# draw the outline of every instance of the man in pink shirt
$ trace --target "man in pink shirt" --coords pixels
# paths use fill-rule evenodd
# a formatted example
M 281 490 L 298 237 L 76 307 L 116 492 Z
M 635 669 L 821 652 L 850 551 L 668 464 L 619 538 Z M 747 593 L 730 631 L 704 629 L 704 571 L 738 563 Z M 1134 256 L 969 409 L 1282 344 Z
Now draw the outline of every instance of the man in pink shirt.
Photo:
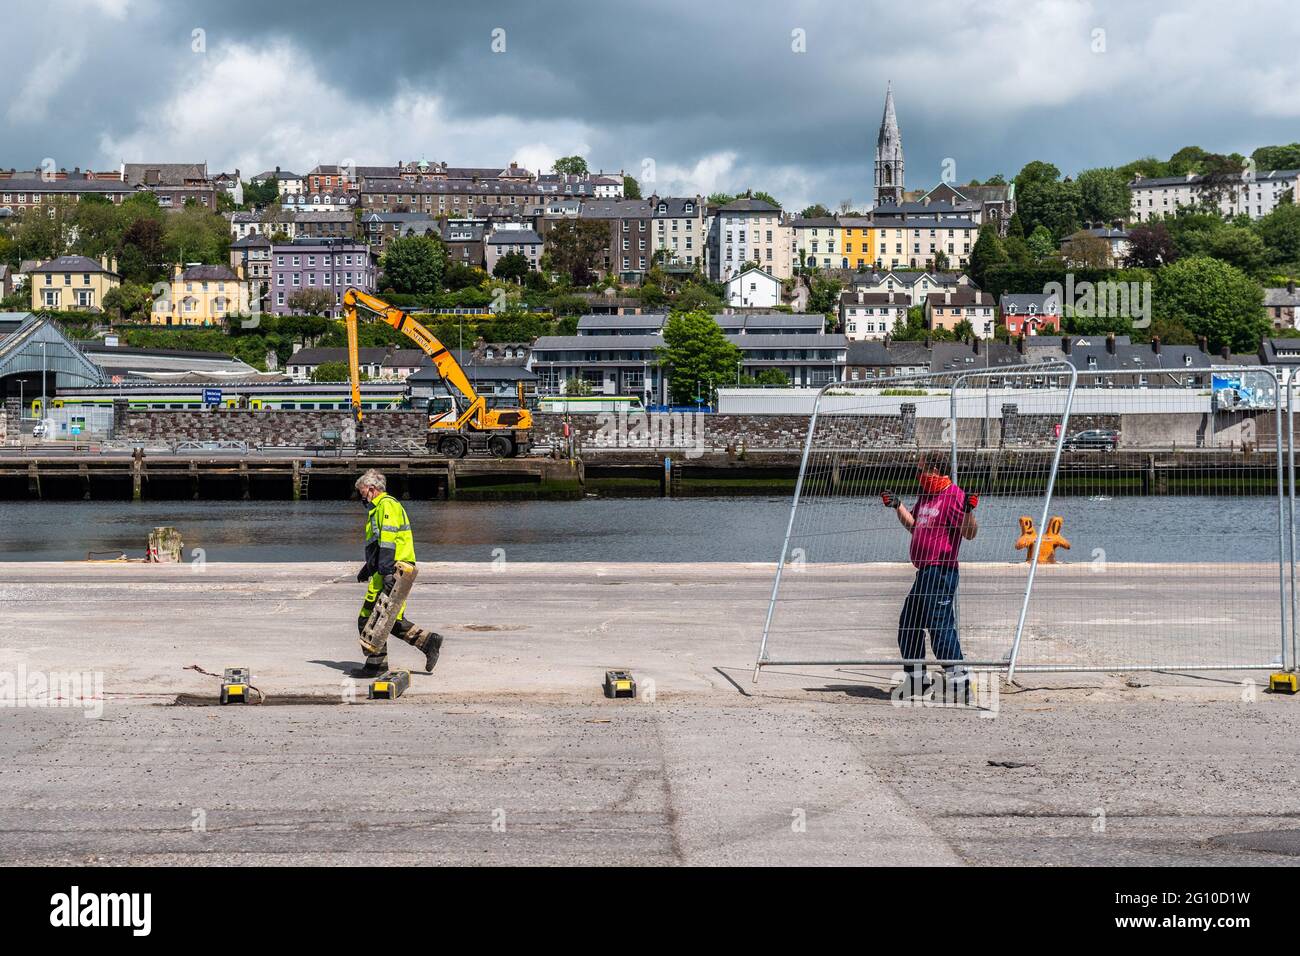
M 954 603 L 958 585 L 958 558 L 961 541 L 975 538 L 978 529 L 974 513 L 979 496 L 964 493 L 951 479 L 947 455 L 923 454 L 917 465 L 920 496 L 910 511 L 893 492 L 882 493 L 882 502 L 895 510 L 901 524 L 911 534 L 910 559 L 917 572 L 899 618 L 898 642 L 902 658 L 920 663 L 925 658 L 925 635 L 928 630 L 935 659 L 953 661 L 963 659 L 955 624 Z M 925 693 L 925 663 L 907 664 L 902 696 L 906 699 Z M 949 663 L 944 666 L 946 679 L 960 697 L 966 677 L 965 669 Z

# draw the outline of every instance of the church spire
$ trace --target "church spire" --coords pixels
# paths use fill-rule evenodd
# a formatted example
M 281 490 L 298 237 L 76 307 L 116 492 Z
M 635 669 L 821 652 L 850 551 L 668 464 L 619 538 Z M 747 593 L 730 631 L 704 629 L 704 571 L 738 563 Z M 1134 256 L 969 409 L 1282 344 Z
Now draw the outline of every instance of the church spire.
M 904 168 L 903 153 L 892 91 L 892 81 L 887 86 L 884 110 L 877 143 L 874 180 L 876 205 L 902 202 L 904 182 Z

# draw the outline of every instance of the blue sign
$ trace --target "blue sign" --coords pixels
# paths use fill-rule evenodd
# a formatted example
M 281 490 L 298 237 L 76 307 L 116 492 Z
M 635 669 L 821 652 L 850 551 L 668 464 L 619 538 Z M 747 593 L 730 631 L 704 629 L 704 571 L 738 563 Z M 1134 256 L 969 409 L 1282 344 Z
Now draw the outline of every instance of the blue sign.
M 215 388 L 205 388 L 203 391 L 203 403 L 206 405 L 220 405 L 222 402 L 222 390 Z
M 1236 372 L 1213 373 L 1211 383 L 1214 408 L 1221 410 L 1266 409 L 1276 408 L 1277 400 L 1277 382 L 1270 373 L 1248 370 Z

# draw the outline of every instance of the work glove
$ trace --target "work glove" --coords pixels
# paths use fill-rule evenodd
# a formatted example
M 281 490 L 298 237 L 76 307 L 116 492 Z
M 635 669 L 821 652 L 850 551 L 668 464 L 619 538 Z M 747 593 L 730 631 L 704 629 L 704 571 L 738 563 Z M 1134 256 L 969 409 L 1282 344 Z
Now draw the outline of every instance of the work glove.
M 978 505 L 979 497 L 977 494 L 967 494 L 965 498 L 964 507 L 964 511 L 967 513 L 974 511 Z
M 898 496 L 891 491 L 887 491 L 881 494 L 882 503 L 888 507 L 895 509 L 900 506 L 900 500 Z
M 368 564 L 361 567 L 356 576 L 356 580 L 361 583 L 367 582 L 372 573 Z

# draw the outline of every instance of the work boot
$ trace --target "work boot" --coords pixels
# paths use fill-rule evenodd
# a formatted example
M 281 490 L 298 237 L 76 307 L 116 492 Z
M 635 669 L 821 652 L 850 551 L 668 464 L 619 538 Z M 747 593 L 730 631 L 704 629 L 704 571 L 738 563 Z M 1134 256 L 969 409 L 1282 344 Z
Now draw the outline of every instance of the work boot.
M 952 706 L 964 706 L 969 705 L 971 698 L 971 688 L 969 672 L 964 667 L 956 666 L 949 666 L 944 668 L 941 679 L 936 682 L 936 700 Z
M 904 672 L 902 681 L 893 693 L 895 700 L 909 701 L 926 697 L 933 685 L 931 681 L 927 679 L 925 669 L 909 669 Z
M 435 632 L 428 632 L 426 642 L 423 648 L 426 660 L 425 665 L 426 669 L 426 673 L 432 672 L 438 661 L 442 644 L 444 639 L 443 636 Z
M 367 656 L 364 666 L 353 670 L 351 676 L 359 678 L 374 678 L 380 676 L 389 670 L 389 663 L 386 655 L 381 657 Z

